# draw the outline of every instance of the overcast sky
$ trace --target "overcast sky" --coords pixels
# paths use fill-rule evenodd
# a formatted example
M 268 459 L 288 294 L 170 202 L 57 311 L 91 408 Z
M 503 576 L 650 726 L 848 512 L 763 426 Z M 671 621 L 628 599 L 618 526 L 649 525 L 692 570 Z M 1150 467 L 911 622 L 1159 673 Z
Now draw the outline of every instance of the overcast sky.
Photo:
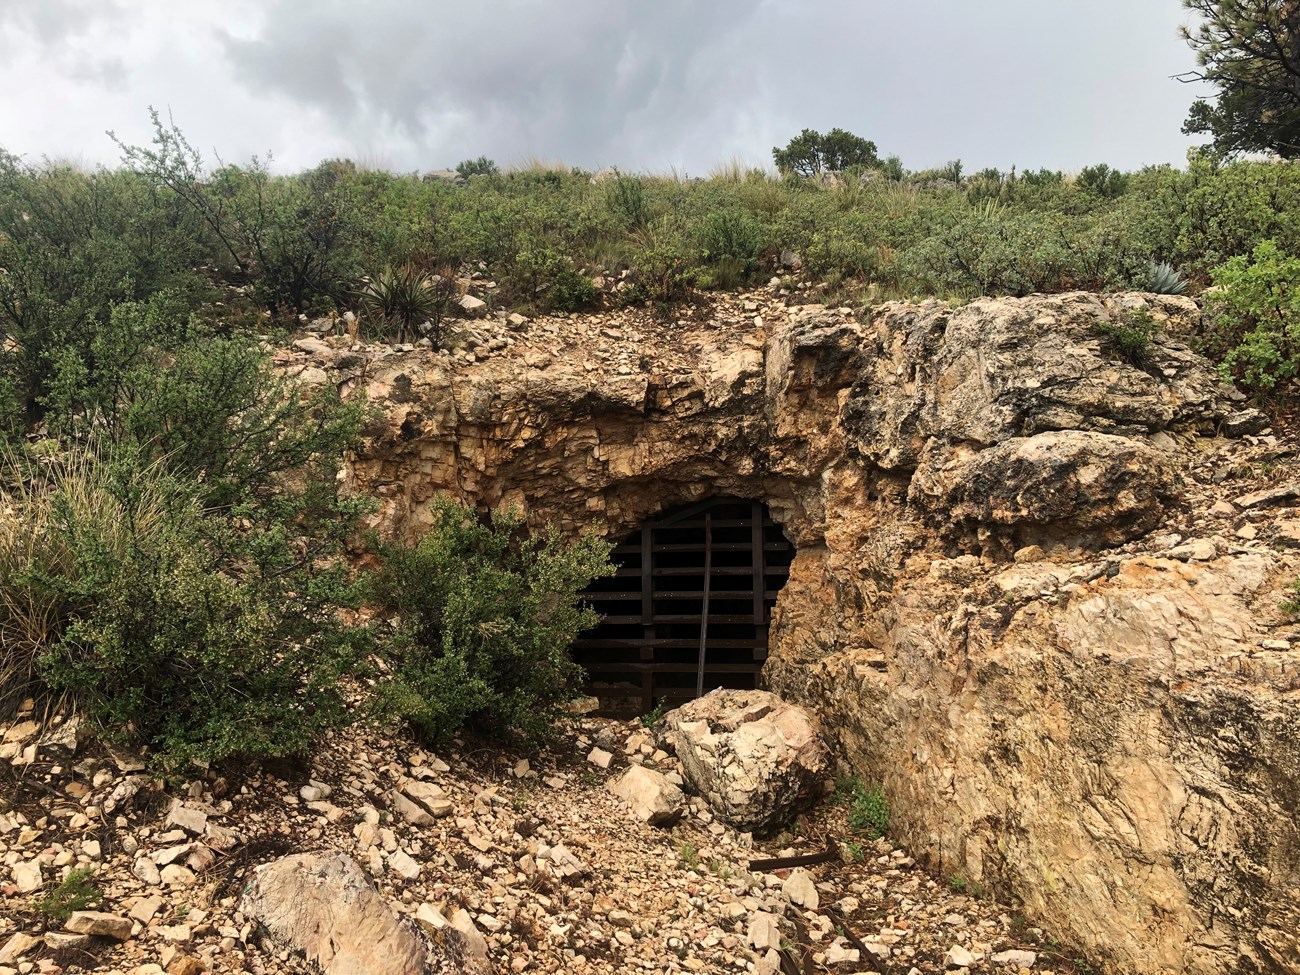
M 769 166 L 771 149 L 804 128 L 843 127 L 877 142 L 882 155 L 899 154 L 910 169 L 962 158 L 968 171 L 988 166 L 1075 170 L 1101 160 L 1123 168 L 1184 160 L 1190 141 L 1179 129 L 1196 92 L 1169 77 L 1193 66 L 1193 55 L 1177 33 L 1187 16 L 1177 0 L 455 0 L 0 0 L 0 146 L 36 161 L 43 156 L 112 164 L 119 156 L 105 129 L 135 143 L 148 140 L 148 105 L 169 113 L 205 157 L 236 161 L 271 151 L 278 169 L 299 169 L 336 155 L 399 170 L 442 168 L 483 153 L 504 165 L 537 158 L 595 169 L 605 166 L 705 175 L 712 165 L 732 157 Z

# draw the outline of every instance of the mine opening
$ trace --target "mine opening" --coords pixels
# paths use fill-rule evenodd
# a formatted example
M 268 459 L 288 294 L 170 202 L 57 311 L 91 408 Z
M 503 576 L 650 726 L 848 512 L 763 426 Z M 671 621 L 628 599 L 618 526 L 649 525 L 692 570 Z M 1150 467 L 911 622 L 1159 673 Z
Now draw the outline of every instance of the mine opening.
M 573 657 L 589 673 L 588 693 L 600 699 L 603 713 L 623 716 L 648 713 L 660 704 L 669 709 L 715 687 L 754 688 L 767 653 L 769 627 L 778 592 L 787 579 L 795 551 L 762 502 L 720 497 L 670 512 L 648 522 L 613 549 L 616 575 L 593 582 L 583 599 L 603 617 L 601 623 L 574 642 Z

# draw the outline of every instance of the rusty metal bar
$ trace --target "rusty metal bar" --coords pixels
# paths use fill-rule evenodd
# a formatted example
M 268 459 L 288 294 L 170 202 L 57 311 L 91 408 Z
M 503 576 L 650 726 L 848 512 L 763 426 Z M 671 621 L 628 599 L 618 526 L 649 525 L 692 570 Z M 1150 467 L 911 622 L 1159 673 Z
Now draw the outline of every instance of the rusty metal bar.
M 832 841 L 823 852 L 818 853 L 759 860 L 751 860 L 748 865 L 748 869 L 753 872 L 766 872 L 782 869 L 804 866 L 809 866 L 831 861 L 837 858 L 839 853 L 836 843 Z
M 705 534 L 704 551 L 705 559 L 704 563 L 703 596 L 701 612 L 701 624 L 697 676 L 696 697 L 703 696 L 704 678 L 705 669 L 711 580 L 712 544 L 712 527 L 711 514 L 705 513 L 704 530 Z

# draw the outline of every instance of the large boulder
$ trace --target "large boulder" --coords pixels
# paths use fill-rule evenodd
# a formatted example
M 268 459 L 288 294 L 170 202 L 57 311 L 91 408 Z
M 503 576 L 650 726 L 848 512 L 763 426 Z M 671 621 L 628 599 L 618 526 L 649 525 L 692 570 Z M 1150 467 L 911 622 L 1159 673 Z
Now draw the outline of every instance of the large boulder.
M 464 971 L 456 958 L 448 956 L 439 959 L 438 967 L 431 967 L 427 948 L 420 936 L 387 905 L 358 864 L 340 852 L 326 855 L 304 854 L 288 856 L 257 867 L 241 903 L 241 912 L 259 921 L 274 938 L 318 963 L 324 975 L 424 975 L 431 972 L 450 973 Z
M 766 691 L 718 689 L 669 713 L 668 722 L 685 775 L 720 819 L 741 830 L 763 834 L 775 831 L 821 796 L 829 768 L 829 756 L 807 711 Z

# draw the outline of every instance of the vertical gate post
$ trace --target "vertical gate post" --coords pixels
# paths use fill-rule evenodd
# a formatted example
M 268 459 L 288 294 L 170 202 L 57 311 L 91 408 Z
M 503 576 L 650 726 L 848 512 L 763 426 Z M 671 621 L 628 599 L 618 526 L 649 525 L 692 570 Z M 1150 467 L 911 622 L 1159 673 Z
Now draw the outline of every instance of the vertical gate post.
M 712 550 L 711 527 L 711 514 L 706 513 L 704 520 L 705 541 L 704 546 L 704 570 L 700 636 L 697 678 L 696 697 L 703 696 L 703 690 L 706 654 L 709 608 L 711 584 L 711 560 Z

